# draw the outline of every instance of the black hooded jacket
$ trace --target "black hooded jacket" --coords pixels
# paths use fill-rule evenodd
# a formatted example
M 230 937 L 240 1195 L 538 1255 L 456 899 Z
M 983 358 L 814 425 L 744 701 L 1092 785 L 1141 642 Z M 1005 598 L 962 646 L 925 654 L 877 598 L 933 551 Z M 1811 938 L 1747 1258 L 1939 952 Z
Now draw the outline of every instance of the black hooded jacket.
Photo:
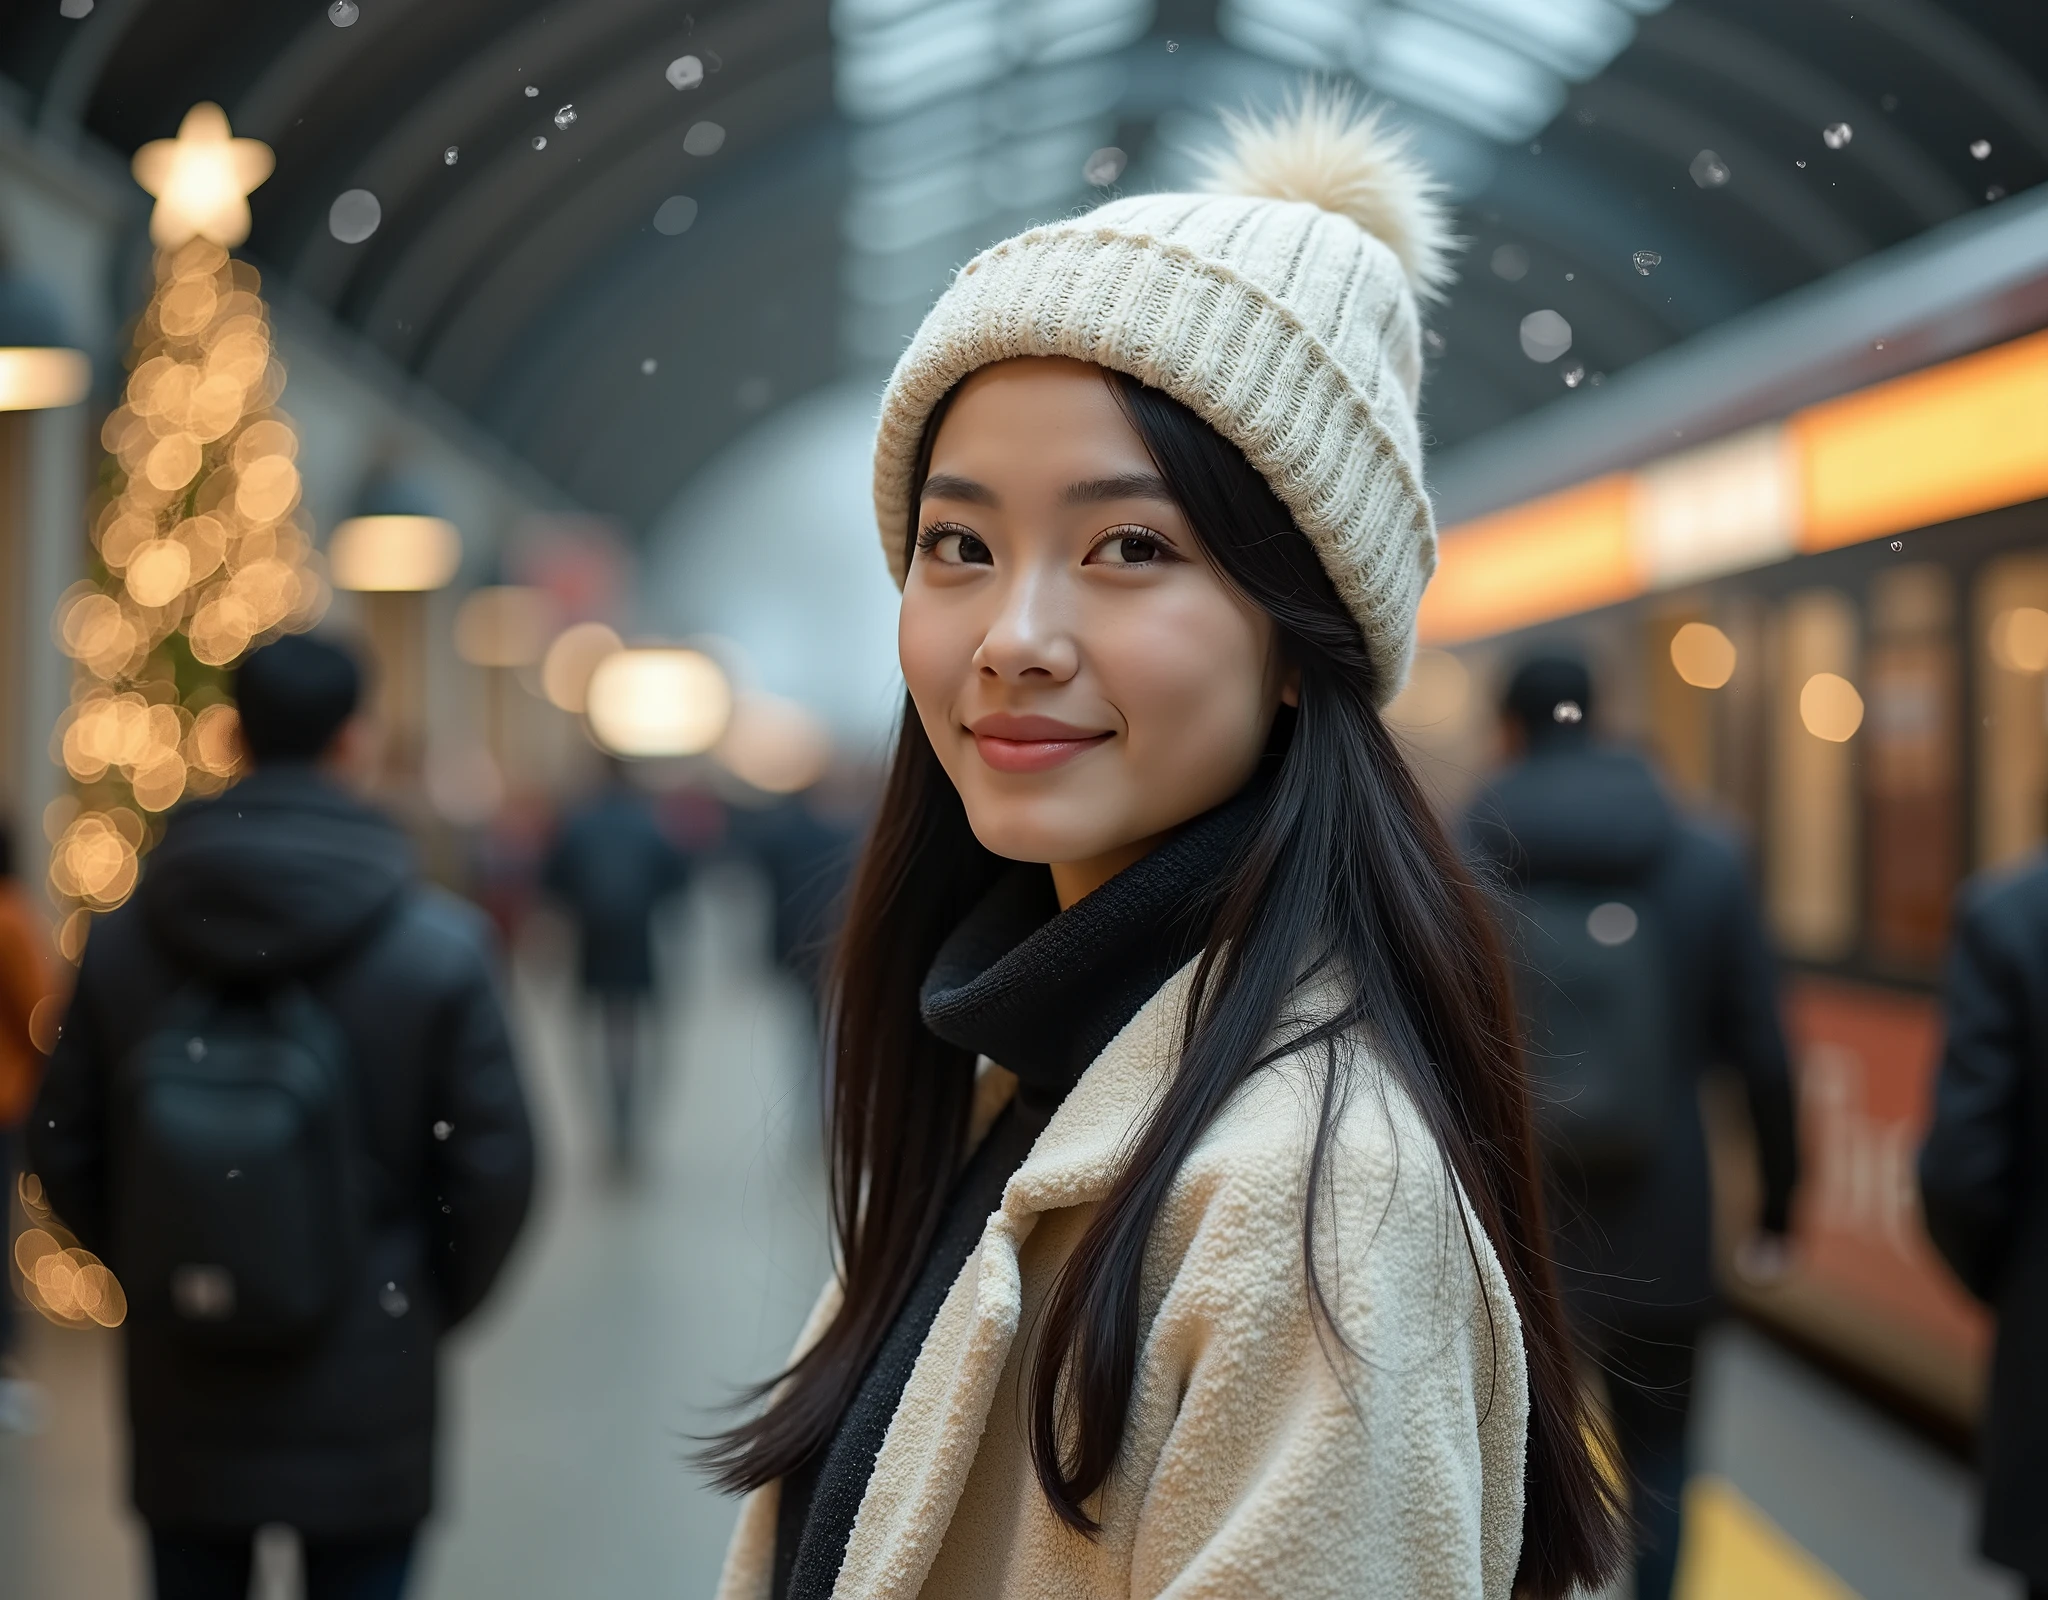
M 1734 1069 L 1742 1079 L 1756 1130 L 1762 1180 L 1764 1229 L 1784 1232 L 1797 1170 L 1794 1106 L 1773 964 L 1737 850 L 1726 838 L 1678 812 L 1644 761 L 1627 751 L 1593 745 L 1580 730 L 1560 729 L 1480 793 L 1467 818 L 1467 843 L 1485 871 L 1512 887 L 1538 881 L 1627 887 L 1656 917 L 1669 967 L 1672 1080 L 1662 1150 L 1643 1178 L 1620 1189 L 1594 1191 L 1553 1178 L 1553 1224 L 1567 1302 L 1589 1335 L 1609 1326 L 1683 1329 L 1713 1310 L 1711 1189 L 1697 1087 L 1702 1074 L 1715 1067 Z
M 2048 1578 L 2048 1362 L 2042 1358 L 2048 1347 L 2048 858 L 2037 858 L 2016 870 L 1972 881 L 1959 898 L 1946 992 L 1946 1038 L 1930 1129 L 1918 1161 L 1928 1233 L 1964 1283 L 1997 1313 L 1997 1334 L 1981 1427 L 1984 1476 L 1983 1550 L 1992 1560 L 2023 1572 L 2038 1589 Z
M 110 1236 L 109 1080 L 188 984 L 247 985 L 300 978 L 340 1023 L 361 1088 L 373 1185 L 362 1279 L 334 1321 L 307 1347 L 255 1356 L 195 1349 L 165 1329 L 132 1325 L 126 1332 L 134 1501 L 153 1526 L 238 1530 L 279 1521 L 321 1538 L 410 1528 L 431 1509 L 436 1340 L 479 1303 L 502 1265 L 525 1216 L 533 1175 L 532 1140 L 482 918 L 461 902 L 417 884 L 406 840 L 390 822 L 303 767 L 263 768 L 218 799 L 189 805 L 174 816 L 133 900 L 96 924 L 30 1128 L 29 1155 L 60 1218 L 120 1274 L 122 1240 Z

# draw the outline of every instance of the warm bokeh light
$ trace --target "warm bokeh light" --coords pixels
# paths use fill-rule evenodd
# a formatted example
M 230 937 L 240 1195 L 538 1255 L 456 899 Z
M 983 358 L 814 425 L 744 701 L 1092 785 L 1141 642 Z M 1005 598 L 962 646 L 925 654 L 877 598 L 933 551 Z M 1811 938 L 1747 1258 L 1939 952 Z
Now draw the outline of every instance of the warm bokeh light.
M 0 347 L 0 411 L 48 409 L 72 405 L 83 399 L 91 388 L 91 361 L 83 351 L 56 347 Z
M 67 1326 L 117 1327 L 126 1319 L 126 1296 L 114 1274 L 91 1252 L 82 1248 L 51 1214 L 38 1182 L 31 1176 L 24 1176 L 17 1189 L 24 1210 L 35 1224 L 16 1237 L 13 1251 L 23 1297 L 50 1321 Z
M 1722 630 L 1705 622 L 1688 622 L 1675 632 L 1670 645 L 1670 657 L 1675 670 L 1687 684 L 1706 689 L 1719 689 L 1733 677 L 1738 657 L 1736 647 Z
M 594 737 L 610 752 L 624 757 L 653 758 L 699 754 L 719 742 L 734 709 L 730 687 L 717 663 L 699 651 L 677 648 L 627 648 L 605 657 L 589 677 L 586 711 Z
M 73 910 L 58 927 L 57 940 L 59 952 L 67 962 L 75 965 L 81 960 L 91 925 L 93 914 L 89 908 L 80 907 Z
M 251 228 L 251 216 L 246 197 L 272 173 L 275 158 L 269 147 L 258 140 L 233 137 L 226 116 L 218 105 L 203 101 L 186 112 L 175 138 L 142 144 L 133 157 L 132 172 L 138 184 L 155 198 L 149 234 L 158 246 L 171 249 L 199 236 L 229 248 L 245 241 Z
M 1801 690 L 1799 704 L 1801 720 L 1808 732 L 1821 739 L 1837 743 L 1846 742 L 1858 731 L 1864 716 L 1864 702 L 1858 691 L 1847 679 L 1831 672 L 1820 672 L 1809 677 Z
M 232 777 L 239 771 L 242 759 L 238 714 L 232 705 L 217 703 L 200 710 L 195 717 L 183 752 L 192 766 L 221 779 Z
M 808 788 L 823 776 L 833 755 L 830 734 L 822 720 L 802 705 L 775 696 L 749 694 L 739 697 L 732 709 L 730 724 L 714 750 L 714 759 L 753 788 L 772 794 L 790 794 Z
M 335 529 L 328 551 L 330 575 L 335 588 L 373 592 L 413 592 L 437 590 L 449 584 L 459 569 L 461 558 L 460 534 L 452 523 L 441 517 L 405 514 L 360 516 L 346 520 Z
M 1989 645 L 1994 661 L 2007 671 L 2023 674 L 2036 674 L 2048 669 L 2048 611 L 2028 605 L 2004 610 L 1994 618 L 1989 635 Z
M 1442 649 L 1423 649 L 1416 653 L 1407 684 L 1386 709 L 1387 720 L 1409 731 L 1439 730 L 1461 724 L 1470 703 L 1470 671 L 1456 655 Z
M 164 607 L 182 593 L 190 580 L 192 563 L 190 550 L 180 542 L 167 538 L 147 540 L 133 552 L 126 565 L 126 579 L 130 595 L 142 606 Z
M 66 897 L 108 910 L 125 900 L 134 887 L 139 868 L 137 848 L 144 836 L 138 817 L 123 808 L 110 813 L 90 812 L 81 815 L 70 827 L 52 852 L 50 871 L 51 884 Z
M 473 665 L 514 669 L 539 662 L 548 644 L 552 619 L 549 599 L 543 591 L 528 586 L 504 585 L 478 589 L 463 600 L 454 619 L 454 639 L 458 656 Z
M 625 647 L 616 631 L 602 623 L 584 621 L 565 629 L 548 647 L 541 666 L 542 691 L 549 702 L 560 709 L 579 714 L 585 710 L 590 679 L 601 662 Z

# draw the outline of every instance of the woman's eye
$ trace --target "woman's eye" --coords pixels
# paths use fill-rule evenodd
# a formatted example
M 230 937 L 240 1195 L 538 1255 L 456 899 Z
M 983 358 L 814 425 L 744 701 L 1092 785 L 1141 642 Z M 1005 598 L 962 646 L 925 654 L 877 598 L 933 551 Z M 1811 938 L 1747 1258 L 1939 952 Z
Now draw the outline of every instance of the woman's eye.
M 992 564 L 992 555 L 986 543 L 978 536 L 968 530 L 941 525 L 925 529 L 919 539 L 919 548 L 943 563 L 972 564 Z
M 1132 566 L 1158 563 L 1168 555 L 1163 539 L 1149 532 L 1135 530 L 1115 533 L 1102 541 L 1090 554 L 1090 560 L 1099 564 Z

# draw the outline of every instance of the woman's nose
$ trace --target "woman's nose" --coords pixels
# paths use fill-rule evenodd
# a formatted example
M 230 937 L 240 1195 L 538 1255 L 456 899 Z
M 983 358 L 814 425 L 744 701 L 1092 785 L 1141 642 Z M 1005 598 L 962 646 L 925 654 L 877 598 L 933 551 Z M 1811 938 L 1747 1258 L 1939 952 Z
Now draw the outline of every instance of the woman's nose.
M 1072 611 L 1058 576 L 1025 571 L 1001 586 L 996 612 L 972 660 L 978 671 L 1001 679 L 1018 680 L 1040 677 L 1057 683 L 1070 679 L 1078 669 L 1080 653 L 1072 625 Z

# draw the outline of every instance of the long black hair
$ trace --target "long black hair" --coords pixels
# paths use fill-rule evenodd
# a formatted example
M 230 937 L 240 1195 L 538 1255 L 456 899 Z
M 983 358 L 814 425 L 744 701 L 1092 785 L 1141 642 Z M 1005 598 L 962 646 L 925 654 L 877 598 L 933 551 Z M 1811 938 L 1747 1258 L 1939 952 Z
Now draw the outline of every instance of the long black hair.
M 1319 1276 L 1316 1228 L 1333 1136 L 1350 1085 L 1339 1038 L 1365 1037 L 1412 1097 L 1507 1275 L 1527 1350 L 1530 1407 L 1519 1593 L 1545 1598 L 1599 1585 L 1624 1553 L 1617 1498 L 1593 1456 L 1597 1425 L 1582 1398 L 1552 1277 L 1532 1130 L 1507 968 L 1486 907 L 1377 708 L 1379 683 L 1359 629 L 1282 503 L 1237 449 L 1172 397 L 1113 371 L 1105 378 L 1217 568 L 1273 619 L 1284 657 L 1299 675 L 1299 707 L 1280 711 L 1273 778 L 1260 816 L 1217 885 L 1211 937 L 1197 965 L 1179 1066 L 1049 1295 L 1032 1360 L 1026 1413 L 1035 1471 L 1052 1510 L 1073 1528 L 1096 1530 L 1084 1503 L 1104 1484 L 1122 1446 L 1141 1333 L 1140 1279 L 1145 1247 L 1176 1173 L 1234 1091 L 1277 1054 L 1264 1050 L 1290 993 L 1318 966 L 1347 976 L 1344 1010 L 1287 1042 L 1285 1054 L 1321 1045 L 1327 1062 L 1301 1235 L 1308 1290 L 1321 1325 L 1345 1345 Z M 929 1251 L 966 1135 L 975 1061 L 923 1028 L 916 996 L 938 947 L 1008 864 L 980 845 L 912 707 L 906 707 L 883 800 L 854 882 L 831 981 L 830 1194 L 846 1295 L 820 1340 L 759 1394 L 773 1403 L 715 1440 L 706 1458 L 722 1488 L 745 1491 L 788 1474 L 826 1444 Z M 944 404 L 927 425 L 916 474 L 925 477 Z

